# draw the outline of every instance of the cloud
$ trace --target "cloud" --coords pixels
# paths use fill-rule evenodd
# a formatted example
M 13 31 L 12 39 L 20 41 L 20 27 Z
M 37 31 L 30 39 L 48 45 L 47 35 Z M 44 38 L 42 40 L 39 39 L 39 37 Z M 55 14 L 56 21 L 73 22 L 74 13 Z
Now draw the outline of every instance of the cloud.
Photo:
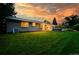
M 35 7 L 30 4 L 16 4 L 16 10 L 18 13 L 19 14 L 32 16 L 36 17 L 34 16 L 38 17 L 45 16 L 49 14 L 49 10 L 45 9 L 47 8 L 42 8 L 39 6 L 37 6 Z
M 79 12 L 79 4 L 77 3 L 16 3 L 15 5 L 17 13 L 19 13 L 16 15 L 21 15 L 25 17 L 27 16 L 36 17 L 41 17 L 49 19 L 48 18 L 51 20 L 54 18 L 52 17 L 56 17 L 57 19 L 57 21 L 59 21 L 63 20 L 64 17 L 69 16 L 73 14 L 78 14 Z

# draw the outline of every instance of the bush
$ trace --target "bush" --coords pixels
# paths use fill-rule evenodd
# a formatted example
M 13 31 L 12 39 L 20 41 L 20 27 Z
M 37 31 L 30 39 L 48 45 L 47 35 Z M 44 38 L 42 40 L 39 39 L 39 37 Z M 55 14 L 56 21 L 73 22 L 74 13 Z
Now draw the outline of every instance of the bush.
M 79 31 L 79 24 L 77 24 L 73 26 L 73 29 Z

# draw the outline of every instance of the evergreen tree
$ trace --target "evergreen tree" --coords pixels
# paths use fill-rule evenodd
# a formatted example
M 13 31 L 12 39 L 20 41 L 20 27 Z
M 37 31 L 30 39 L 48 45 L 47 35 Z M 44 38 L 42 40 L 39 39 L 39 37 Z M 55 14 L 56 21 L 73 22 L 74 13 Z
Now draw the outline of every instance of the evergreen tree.
M 57 25 L 57 22 L 55 16 L 53 20 L 53 25 Z

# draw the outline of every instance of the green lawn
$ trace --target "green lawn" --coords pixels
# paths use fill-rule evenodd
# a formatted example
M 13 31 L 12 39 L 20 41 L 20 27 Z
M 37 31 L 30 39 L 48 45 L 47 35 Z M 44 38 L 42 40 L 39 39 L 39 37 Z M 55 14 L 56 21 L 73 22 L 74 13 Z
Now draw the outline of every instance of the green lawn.
M 13 54 L 11 55 L 16 54 L 26 55 L 24 54 L 33 55 L 54 55 L 69 54 L 79 54 L 79 32 L 27 32 L 25 33 L 8 34 L 3 34 L 1 35 L 0 33 L 0 54 L 10 54 L 8 55 Z

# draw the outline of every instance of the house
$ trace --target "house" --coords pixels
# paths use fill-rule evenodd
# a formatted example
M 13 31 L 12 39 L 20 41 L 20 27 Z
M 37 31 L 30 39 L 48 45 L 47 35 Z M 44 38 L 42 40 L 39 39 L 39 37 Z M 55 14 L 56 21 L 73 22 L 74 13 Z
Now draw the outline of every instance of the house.
M 52 25 L 49 21 L 45 20 L 44 21 L 42 24 L 42 30 L 45 31 L 52 31 Z
M 51 31 L 52 30 L 50 22 L 49 23 L 47 22 L 41 21 L 43 20 L 38 20 L 26 19 L 20 18 L 13 16 L 9 16 L 7 17 L 6 18 L 7 22 L 6 23 L 6 32 L 11 32 L 16 33 L 14 32 L 19 32 L 32 31 Z

